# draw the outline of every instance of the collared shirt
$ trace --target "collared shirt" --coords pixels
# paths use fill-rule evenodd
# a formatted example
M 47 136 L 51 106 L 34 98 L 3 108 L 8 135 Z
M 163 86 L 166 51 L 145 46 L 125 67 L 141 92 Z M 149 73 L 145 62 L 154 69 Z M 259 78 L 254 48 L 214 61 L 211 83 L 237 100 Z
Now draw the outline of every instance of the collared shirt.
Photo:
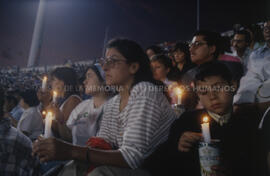
M 237 104 L 246 103 L 263 102 L 261 101 L 256 99 L 256 95 L 259 87 L 265 82 L 270 79 L 270 48 L 269 48 L 266 43 L 264 46 L 258 49 L 251 53 L 248 65 L 248 70 L 245 76 L 241 78 L 240 85 L 240 86 L 237 93 L 234 97 L 234 103 Z M 266 100 L 264 101 L 268 101 L 270 100 Z
M 32 149 L 32 143 L 30 139 L 17 130 L 11 126 L 10 120 L 7 118 L 4 118 L 0 119 L 0 175 L 3 176 L 34 176 L 39 175 L 39 164 L 38 160 L 31 155 Z
M 15 107 L 14 107 L 10 113 L 13 118 L 17 121 L 19 121 L 23 113 L 23 109 L 18 105 Z
M 231 113 L 228 113 L 222 116 L 212 112 L 208 111 L 207 111 L 209 115 L 210 116 L 218 123 L 222 126 L 224 125 L 222 124 L 226 124 L 229 120 L 231 116 Z

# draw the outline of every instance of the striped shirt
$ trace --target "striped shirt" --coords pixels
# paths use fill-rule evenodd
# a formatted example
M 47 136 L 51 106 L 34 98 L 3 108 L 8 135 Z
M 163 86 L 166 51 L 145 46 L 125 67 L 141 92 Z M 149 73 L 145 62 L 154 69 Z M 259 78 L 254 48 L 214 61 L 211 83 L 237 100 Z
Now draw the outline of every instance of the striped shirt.
M 120 103 L 120 95 L 117 95 L 108 102 L 105 107 L 100 129 L 97 136 L 101 137 L 111 144 L 113 148 L 119 150 L 130 167 L 134 169 L 139 167 L 142 164 L 143 160 L 153 152 L 159 144 L 163 143 L 167 139 L 170 127 L 173 121 L 177 118 L 168 101 L 162 91 L 163 90 L 153 90 L 159 87 L 147 82 L 142 82 L 137 84 L 132 88 L 127 105 L 121 112 L 119 111 Z

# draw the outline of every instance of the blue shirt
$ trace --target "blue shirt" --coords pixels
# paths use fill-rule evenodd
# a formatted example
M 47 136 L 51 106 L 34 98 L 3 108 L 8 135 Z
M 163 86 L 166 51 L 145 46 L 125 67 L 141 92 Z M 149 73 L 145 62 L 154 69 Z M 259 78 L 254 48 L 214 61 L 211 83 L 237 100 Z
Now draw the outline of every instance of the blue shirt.
M 0 118 L 0 175 L 3 176 L 10 176 L 14 175 L 19 176 L 34 176 L 39 175 L 39 161 L 31 155 L 32 149 L 32 143 L 30 139 L 17 130 L 11 126 L 10 120 L 7 118 Z
M 257 99 L 257 92 L 259 87 L 261 86 L 270 79 L 270 48 L 269 48 L 266 43 L 263 47 L 259 48 L 251 53 L 248 64 L 248 70 L 245 76 L 241 78 L 240 85 L 240 86 L 237 93 L 234 97 L 234 102 L 235 104 L 248 103 L 261 102 L 261 101 Z

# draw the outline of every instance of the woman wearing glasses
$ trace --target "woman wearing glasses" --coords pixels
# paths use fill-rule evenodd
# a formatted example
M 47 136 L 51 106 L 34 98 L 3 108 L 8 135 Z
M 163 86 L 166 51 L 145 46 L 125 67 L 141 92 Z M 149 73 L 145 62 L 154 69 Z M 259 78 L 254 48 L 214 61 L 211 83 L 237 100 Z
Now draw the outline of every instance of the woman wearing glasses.
M 145 171 L 139 168 L 146 157 L 150 155 L 156 148 L 160 144 L 164 142 L 167 138 L 171 124 L 176 118 L 174 112 L 171 108 L 169 103 L 164 94 L 162 88 L 153 79 L 150 67 L 150 62 L 143 50 L 138 44 L 133 41 L 125 39 L 115 39 L 108 43 L 106 51 L 106 58 L 101 61 L 106 77 L 106 85 L 118 87 L 119 94 L 112 98 L 105 106 L 99 131 L 97 135 L 111 145 L 112 150 L 95 149 L 90 147 L 82 147 L 76 146 L 53 139 L 40 140 L 33 144 L 33 153 L 38 155 L 41 161 L 45 162 L 52 160 L 68 160 L 72 159 L 89 163 L 89 166 L 98 165 L 88 176 L 104 175 L 108 176 L 115 175 L 150 175 Z

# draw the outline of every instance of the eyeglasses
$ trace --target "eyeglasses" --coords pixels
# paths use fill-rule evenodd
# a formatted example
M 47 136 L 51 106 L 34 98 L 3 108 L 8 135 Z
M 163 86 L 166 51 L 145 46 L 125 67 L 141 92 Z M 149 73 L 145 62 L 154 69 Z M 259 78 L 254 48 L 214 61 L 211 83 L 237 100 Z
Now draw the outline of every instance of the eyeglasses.
M 107 58 L 100 58 L 99 63 L 102 67 L 107 66 L 111 68 L 115 67 L 117 63 L 122 62 L 126 62 L 126 60 L 122 59 L 112 58 L 114 57 L 111 57 Z
M 189 44 L 190 49 L 191 47 L 198 48 L 198 47 L 203 45 L 208 43 L 206 42 L 195 41 L 195 42 Z

